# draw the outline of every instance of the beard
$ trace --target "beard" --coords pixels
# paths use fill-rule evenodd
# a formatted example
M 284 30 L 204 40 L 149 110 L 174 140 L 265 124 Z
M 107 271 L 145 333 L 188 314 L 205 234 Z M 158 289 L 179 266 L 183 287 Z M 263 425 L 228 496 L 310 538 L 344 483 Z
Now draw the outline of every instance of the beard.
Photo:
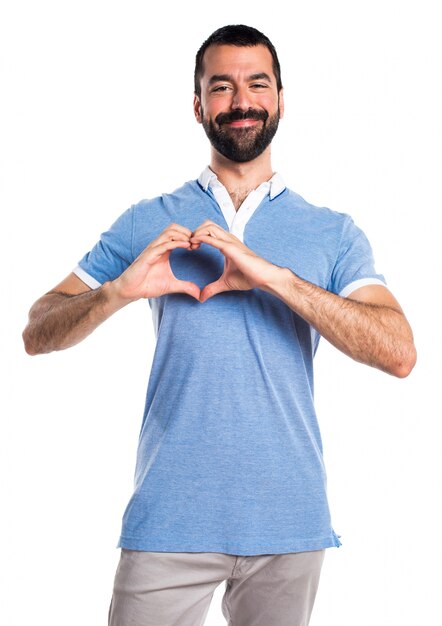
M 269 146 L 277 130 L 280 117 L 279 106 L 277 112 L 272 117 L 266 112 L 252 109 L 245 111 L 235 110 L 229 113 L 219 113 L 214 120 L 204 118 L 204 111 L 202 111 L 202 125 L 211 144 L 216 150 L 229 160 L 236 162 L 247 162 L 255 159 Z M 262 120 L 262 127 L 254 126 L 239 128 L 222 127 L 226 123 L 245 119 Z

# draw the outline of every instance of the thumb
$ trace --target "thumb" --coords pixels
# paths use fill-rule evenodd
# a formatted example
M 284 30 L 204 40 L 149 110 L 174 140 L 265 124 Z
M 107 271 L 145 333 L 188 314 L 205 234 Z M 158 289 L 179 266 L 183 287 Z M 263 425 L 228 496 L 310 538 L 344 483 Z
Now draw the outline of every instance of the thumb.
M 193 297 L 198 300 L 200 300 L 200 294 L 201 292 L 199 287 L 194 283 L 190 281 L 178 280 L 174 283 L 172 293 L 184 293 Z
M 202 290 L 199 298 L 200 302 L 204 302 L 215 295 L 222 292 L 230 290 L 222 279 L 218 279 L 218 280 L 208 284 Z

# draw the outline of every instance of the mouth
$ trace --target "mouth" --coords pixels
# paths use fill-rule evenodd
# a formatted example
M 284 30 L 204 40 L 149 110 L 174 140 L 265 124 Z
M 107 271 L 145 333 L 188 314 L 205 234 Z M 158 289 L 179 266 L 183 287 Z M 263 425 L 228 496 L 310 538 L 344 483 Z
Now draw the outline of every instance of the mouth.
M 226 122 L 223 124 L 231 128 L 244 128 L 253 127 L 257 125 L 258 124 L 258 120 L 248 118 L 246 119 L 236 120 L 228 122 Z
M 230 112 L 221 112 L 216 116 L 215 121 L 220 127 L 224 126 L 228 128 L 246 129 L 256 127 L 260 121 L 265 124 L 269 116 L 268 111 L 250 109 L 246 111 L 235 110 Z

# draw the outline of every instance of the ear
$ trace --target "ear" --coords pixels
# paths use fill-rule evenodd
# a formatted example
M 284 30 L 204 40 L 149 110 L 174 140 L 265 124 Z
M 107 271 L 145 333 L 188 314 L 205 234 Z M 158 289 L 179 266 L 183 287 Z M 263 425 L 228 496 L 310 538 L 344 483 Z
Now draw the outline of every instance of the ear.
M 202 110 L 200 98 L 195 94 L 194 97 L 193 107 L 196 120 L 198 123 L 202 123 Z
M 280 118 L 282 118 L 283 117 L 285 108 L 284 107 L 284 91 L 282 88 L 279 92 L 279 102 Z

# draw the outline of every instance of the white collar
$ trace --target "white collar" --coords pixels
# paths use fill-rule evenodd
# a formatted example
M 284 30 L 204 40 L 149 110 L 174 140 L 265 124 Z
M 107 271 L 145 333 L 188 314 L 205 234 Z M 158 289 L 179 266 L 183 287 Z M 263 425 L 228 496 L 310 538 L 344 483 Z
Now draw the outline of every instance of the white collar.
M 285 190 L 286 186 L 282 177 L 279 173 L 275 173 L 270 180 L 263 183 L 256 190 L 265 190 L 269 195 L 271 201 Z M 198 178 L 199 183 L 206 192 L 212 184 L 217 184 L 221 185 L 215 173 L 207 166 Z

